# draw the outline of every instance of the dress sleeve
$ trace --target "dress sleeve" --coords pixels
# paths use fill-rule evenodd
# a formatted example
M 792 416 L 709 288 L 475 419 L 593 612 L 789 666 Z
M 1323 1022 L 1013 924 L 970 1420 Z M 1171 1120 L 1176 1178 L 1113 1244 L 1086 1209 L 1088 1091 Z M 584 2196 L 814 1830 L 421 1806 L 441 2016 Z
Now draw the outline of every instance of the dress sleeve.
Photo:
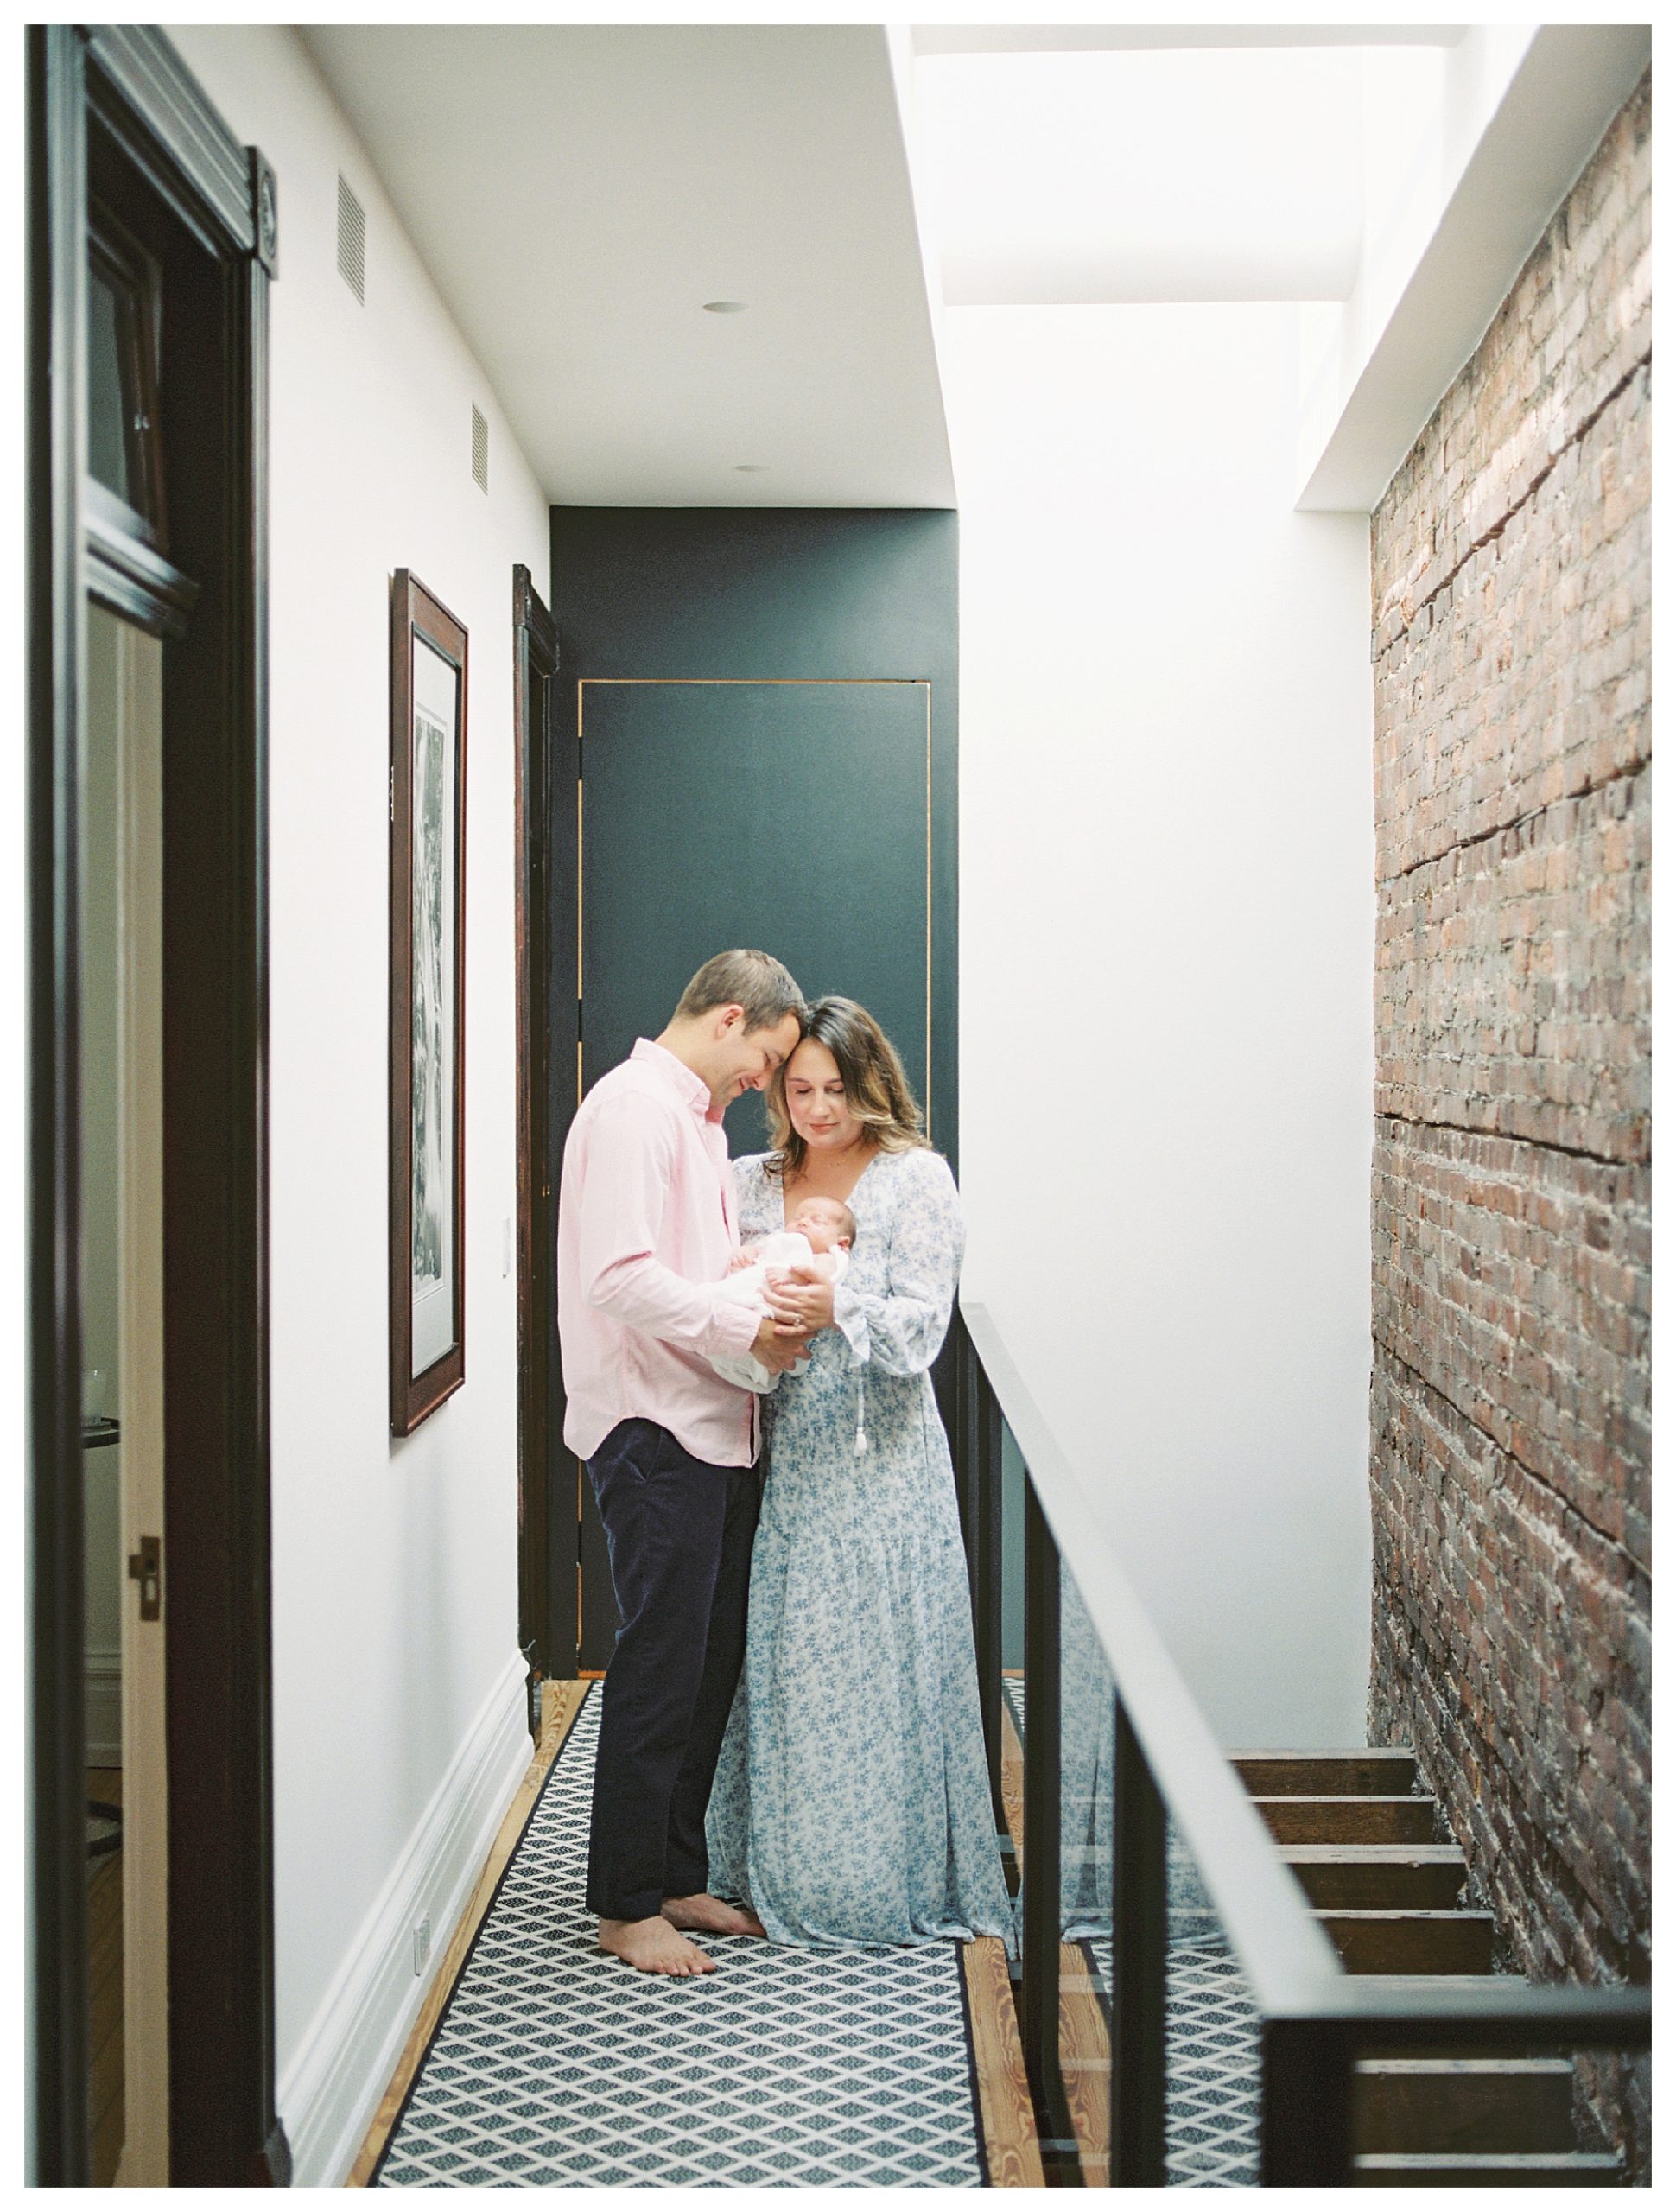
M 834 1316 L 856 1363 L 870 1362 L 888 1374 L 906 1375 L 929 1370 L 942 1344 L 950 1321 L 963 1250 L 964 1232 L 958 1194 L 947 1163 L 930 1151 L 913 1154 L 901 1178 L 891 1228 L 886 1290 L 864 1294 L 841 1281 L 835 1289 Z
M 756 1209 L 757 1195 L 762 1183 L 762 1167 L 767 1155 L 758 1154 L 740 1156 L 731 1160 L 728 1165 L 733 1181 L 736 1233 L 741 1244 L 759 1239 L 763 1232 L 748 1225 Z

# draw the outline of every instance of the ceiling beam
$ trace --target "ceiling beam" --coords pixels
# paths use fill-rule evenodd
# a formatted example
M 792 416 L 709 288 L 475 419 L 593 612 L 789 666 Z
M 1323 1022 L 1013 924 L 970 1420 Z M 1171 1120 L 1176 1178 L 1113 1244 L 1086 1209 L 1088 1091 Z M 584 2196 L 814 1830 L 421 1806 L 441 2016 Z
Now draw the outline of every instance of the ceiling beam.
M 1396 305 L 1372 338 L 1330 420 L 1328 434 L 1301 456 L 1299 510 L 1370 512 L 1444 395 L 1471 356 L 1542 233 L 1644 70 L 1652 53 L 1650 24 L 1541 26 L 1465 167 Z

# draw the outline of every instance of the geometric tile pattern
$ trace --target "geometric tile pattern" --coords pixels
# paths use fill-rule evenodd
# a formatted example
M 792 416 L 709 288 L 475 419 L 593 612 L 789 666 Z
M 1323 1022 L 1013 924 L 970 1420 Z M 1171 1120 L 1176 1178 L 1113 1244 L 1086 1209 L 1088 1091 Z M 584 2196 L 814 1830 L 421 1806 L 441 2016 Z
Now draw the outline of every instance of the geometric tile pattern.
M 1236 1959 L 1220 1936 L 1172 1942 L 1166 1951 L 1165 2082 L 1165 2185 L 1247 2188 L 1258 2185 L 1261 2063 L 1257 2013 Z M 1110 1987 L 1110 1939 L 1097 1936 L 1086 1942 L 1105 1988 Z
M 961 2186 L 985 2185 L 959 1944 L 826 1953 L 791 1949 L 747 1938 L 705 1937 L 719 1972 L 688 1980 L 638 1974 L 599 1953 L 582 1896 L 600 1689 L 593 1685 L 490 1907 L 372 2179 L 378 2187 Z
M 1003 1695 L 1010 1707 L 1021 1744 L 1024 1738 L 1025 1724 L 1025 1688 L 1022 1674 L 1003 1674 L 1002 1681 Z
M 1257 2012 L 1236 1959 L 1219 1936 L 1171 1945 L 1166 1961 L 1166 2168 L 1169 2185 L 1255 2187 L 1258 2182 L 1261 2080 Z

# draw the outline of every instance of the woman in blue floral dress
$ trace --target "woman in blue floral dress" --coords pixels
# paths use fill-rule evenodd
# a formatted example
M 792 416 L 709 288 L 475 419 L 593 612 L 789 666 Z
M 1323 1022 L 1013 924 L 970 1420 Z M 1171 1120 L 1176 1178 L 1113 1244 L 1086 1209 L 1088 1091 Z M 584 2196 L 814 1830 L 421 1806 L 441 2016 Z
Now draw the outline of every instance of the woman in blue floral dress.
M 854 1001 L 830 997 L 814 1007 L 806 1035 L 769 1093 L 777 1150 L 735 1162 L 742 1239 L 765 1236 L 809 1196 L 844 1199 L 857 1221 L 848 1267 L 837 1286 L 811 1281 L 776 1294 L 776 1318 L 814 1332 L 808 1368 L 763 1399 L 766 1479 L 752 1562 L 746 1659 L 710 1800 L 708 1829 L 713 1890 L 749 1900 L 771 1941 L 802 1946 L 901 1945 L 986 1932 L 1011 1937 L 1012 1914 L 996 1842 L 981 1732 L 967 1574 L 949 1451 L 928 1372 L 950 1321 L 964 1239 L 958 1197 L 948 1164 L 927 1145 L 898 1058 L 876 1023 Z

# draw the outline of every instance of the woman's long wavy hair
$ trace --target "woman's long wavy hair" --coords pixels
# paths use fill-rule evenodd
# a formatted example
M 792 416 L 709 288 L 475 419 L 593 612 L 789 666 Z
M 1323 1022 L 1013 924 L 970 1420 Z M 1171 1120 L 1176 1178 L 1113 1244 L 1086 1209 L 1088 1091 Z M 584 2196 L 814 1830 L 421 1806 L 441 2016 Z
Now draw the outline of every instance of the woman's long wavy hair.
M 895 1152 L 928 1146 L 921 1113 L 896 1050 L 872 1015 L 853 1000 L 828 995 L 811 1007 L 804 1028 L 804 1039 L 821 1043 L 832 1053 L 842 1081 L 848 1106 L 877 1149 Z M 768 1172 L 783 1181 L 801 1173 L 808 1147 L 791 1124 L 784 1089 L 788 1062 L 778 1068 L 765 1092 L 772 1147 Z

